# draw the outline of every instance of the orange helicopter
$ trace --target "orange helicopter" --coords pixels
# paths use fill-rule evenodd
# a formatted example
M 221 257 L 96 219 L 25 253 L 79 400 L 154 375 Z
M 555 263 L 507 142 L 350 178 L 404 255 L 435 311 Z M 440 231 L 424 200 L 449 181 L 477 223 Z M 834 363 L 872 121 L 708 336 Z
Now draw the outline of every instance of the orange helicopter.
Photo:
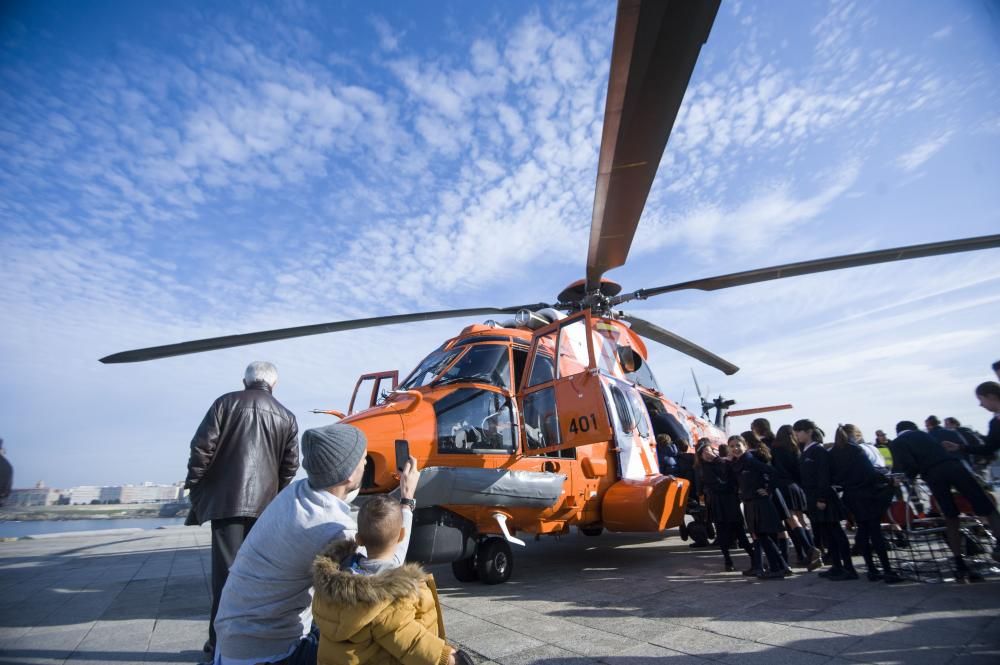
M 387 493 L 397 488 L 396 441 L 404 442 L 422 470 L 409 557 L 428 563 L 450 562 L 459 581 L 506 582 L 513 569 L 512 545 L 525 546 L 517 534 L 562 534 L 574 526 L 588 536 L 604 531 L 657 532 L 682 524 L 690 483 L 659 474 L 654 435 L 654 422 L 675 439 L 723 441 L 728 399 L 702 400 L 703 415 L 716 408 L 714 425 L 664 397 L 648 364 L 645 339 L 661 343 L 731 375 L 739 369 L 734 364 L 655 324 L 616 309 L 624 303 L 687 289 L 714 290 L 781 278 L 885 262 L 1000 246 L 1000 235 L 946 241 L 787 264 L 623 293 L 621 286 L 603 277 L 608 270 L 624 265 L 651 186 L 702 44 L 707 40 L 720 0 L 619 0 L 585 277 L 562 290 L 555 303 L 448 310 L 350 320 L 206 339 L 123 352 L 100 359 L 105 363 L 134 362 L 330 332 L 428 320 L 485 315 L 510 316 L 470 325 L 429 354 L 401 383 L 395 370 L 361 376 L 346 414 L 327 410 L 366 432 L 369 446 L 362 493 Z

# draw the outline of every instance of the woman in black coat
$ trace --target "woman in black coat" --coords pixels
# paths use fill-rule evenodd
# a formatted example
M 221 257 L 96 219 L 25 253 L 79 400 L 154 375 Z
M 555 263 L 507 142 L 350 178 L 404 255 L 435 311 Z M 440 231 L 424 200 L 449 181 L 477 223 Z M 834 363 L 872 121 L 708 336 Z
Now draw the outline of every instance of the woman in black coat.
M 752 549 L 748 538 L 737 492 L 736 480 L 732 470 L 732 463 L 722 458 L 709 442 L 699 444 L 695 460 L 710 517 L 716 529 L 716 541 L 723 555 L 725 570 L 729 573 L 735 569 L 730 553 L 730 548 L 735 540 L 752 558 Z
M 769 466 L 765 473 L 768 478 L 768 486 L 769 494 L 779 518 L 783 525 L 779 530 L 776 536 L 776 541 L 783 559 L 789 561 L 788 533 L 784 526 L 793 516 L 787 505 L 783 494 L 780 488 L 788 483 L 789 479 L 784 476 L 780 469 L 773 466 L 773 456 L 771 452 L 771 445 L 774 440 L 769 424 L 764 428 L 756 429 L 753 423 L 768 422 L 763 419 L 756 419 L 751 425 L 751 430 L 745 431 L 741 434 L 751 451 L 759 451 L 763 445 L 767 452 L 763 453 L 759 456 L 761 460 L 766 462 Z
M 854 517 L 857 527 L 856 541 L 859 545 L 868 570 L 867 576 L 870 581 L 884 580 L 890 584 L 902 581 L 901 577 L 892 570 L 888 557 L 887 548 L 881 529 L 881 519 L 892 499 L 892 486 L 884 475 L 877 472 L 865 453 L 850 437 L 844 427 L 838 427 L 835 437 L 835 443 L 830 452 L 832 480 L 843 488 L 843 502 Z M 873 548 L 882 566 L 882 573 L 877 569 L 872 554 Z
M 782 557 L 777 545 L 777 535 L 783 528 L 782 520 L 772 500 L 768 474 L 771 468 L 766 462 L 770 460 L 770 455 L 765 446 L 759 444 L 757 452 L 748 450 L 746 440 L 741 436 L 733 436 L 728 439 L 729 448 L 734 460 L 734 470 L 737 474 L 740 500 L 742 500 L 747 527 L 755 541 L 755 568 L 746 574 L 756 574 L 763 579 L 771 579 L 782 578 L 791 571 Z M 768 564 L 768 572 L 763 572 L 761 550 L 766 556 Z
M 792 429 L 790 425 L 783 425 L 772 439 L 771 450 L 773 459 L 772 464 L 776 470 L 776 484 L 790 513 L 785 522 L 795 547 L 799 565 L 806 566 L 810 571 L 822 566 L 821 553 L 815 545 L 812 535 L 805 527 L 806 496 L 800 485 L 799 450 L 793 439 Z M 763 421 L 769 432 L 769 425 L 765 419 L 758 419 L 753 422 Z
M 822 536 L 821 540 L 829 550 L 831 557 L 831 569 L 818 574 L 832 581 L 854 580 L 859 579 L 851 558 L 849 542 L 841 524 L 843 513 L 839 498 L 832 487 L 832 478 L 830 453 L 823 445 L 821 432 L 811 420 L 803 419 L 793 423 L 793 431 L 797 442 L 802 448 L 800 463 L 801 485 L 806 495 L 809 517 L 815 531 Z

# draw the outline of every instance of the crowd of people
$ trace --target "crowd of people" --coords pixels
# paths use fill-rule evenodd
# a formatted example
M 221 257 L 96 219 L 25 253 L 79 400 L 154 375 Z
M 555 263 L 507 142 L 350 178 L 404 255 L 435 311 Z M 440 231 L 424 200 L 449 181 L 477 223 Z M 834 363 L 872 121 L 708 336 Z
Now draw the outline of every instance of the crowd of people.
M 738 546 L 750 556 L 751 564 L 742 574 L 763 579 L 781 579 L 793 573 L 793 565 L 812 571 L 828 565 L 819 575 L 833 582 L 860 579 L 852 558 L 860 553 L 868 580 L 895 584 L 903 579 L 892 566 L 888 552 L 891 546 L 907 546 L 904 532 L 893 520 L 889 507 L 894 499 L 901 498 L 900 485 L 921 478 L 934 498 L 936 511 L 943 517 L 957 577 L 976 582 L 982 577 L 964 561 L 958 506 L 953 492 L 965 500 L 965 510 L 980 517 L 994 537 L 1000 537 L 1000 518 L 988 481 L 988 466 L 1000 449 L 1000 383 L 989 381 L 977 386 L 975 393 L 982 406 L 993 414 L 987 435 L 981 435 L 952 418 L 927 417 L 924 432 L 909 420 L 896 424 L 896 436 L 891 442 L 882 430 L 875 432 L 875 444 L 866 442 L 859 428 L 851 424 L 838 425 L 832 444 L 824 443 L 825 434 L 812 420 L 802 419 L 773 431 L 767 418 L 755 418 L 749 430 L 716 447 L 707 439 L 701 439 L 693 450 L 694 472 L 687 472 L 680 462 L 677 445 L 662 435 L 657 446 L 666 450 L 660 457 L 662 472 L 691 480 L 693 497 L 703 502 L 723 558 L 724 571 L 735 570 L 731 549 Z M 855 527 L 855 542 L 852 547 L 843 523 Z M 887 542 L 882 524 L 887 522 L 896 542 Z M 891 470 L 879 448 L 891 451 Z M 1000 544 L 992 556 L 1000 562 Z M 795 558 L 793 563 L 789 542 L 794 548 Z

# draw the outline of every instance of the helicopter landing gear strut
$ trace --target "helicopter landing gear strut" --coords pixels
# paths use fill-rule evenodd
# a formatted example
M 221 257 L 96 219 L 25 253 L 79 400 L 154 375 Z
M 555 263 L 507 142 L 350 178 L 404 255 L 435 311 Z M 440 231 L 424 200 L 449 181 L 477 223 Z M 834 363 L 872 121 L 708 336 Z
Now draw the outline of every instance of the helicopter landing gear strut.
M 467 558 L 453 561 L 451 565 L 454 577 L 460 582 L 473 582 L 479 579 L 478 571 L 476 566 L 475 555 Z
M 504 538 L 494 537 L 487 537 L 478 542 L 474 556 L 452 562 L 452 571 L 458 581 L 463 582 L 469 582 L 479 580 L 486 584 L 498 584 L 506 582 L 511 576 L 513 568 L 513 557 L 510 545 Z

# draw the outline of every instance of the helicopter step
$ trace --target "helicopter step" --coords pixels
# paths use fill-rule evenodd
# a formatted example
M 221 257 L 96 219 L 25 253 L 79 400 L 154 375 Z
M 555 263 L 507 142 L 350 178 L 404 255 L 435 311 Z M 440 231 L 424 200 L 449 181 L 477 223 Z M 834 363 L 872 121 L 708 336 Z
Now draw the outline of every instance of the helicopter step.
M 656 474 L 640 480 L 627 479 L 616 482 L 608 491 L 605 496 L 602 509 L 604 527 L 611 531 L 628 532 L 656 532 L 678 526 L 682 522 L 690 484 L 684 480 Z

